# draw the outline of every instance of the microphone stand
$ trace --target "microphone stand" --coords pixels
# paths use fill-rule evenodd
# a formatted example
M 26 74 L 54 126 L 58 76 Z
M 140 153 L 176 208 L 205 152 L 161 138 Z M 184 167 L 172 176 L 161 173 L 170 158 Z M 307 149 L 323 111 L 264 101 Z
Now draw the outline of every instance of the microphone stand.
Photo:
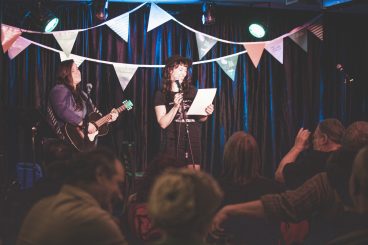
M 37 133 L 37 129 L 38 123 L 34 126 L 33 126 L 31 130 L 32 130 L 32 153 L 33 157 L 32 170 L 32 183 L 34 184 L 36 180 L 36 159 L 35 142 L 35 138 Z
M 184 119 L 186 129 L 187 145 L 185 145 L 185 157 L 188 161 L 188 154 L 189 156 L 188 149 L 188 145 L 190 149 L 192 163 L 193 167 L 193 169 L 195 169 L 195 165 L 193 157 L 193 155 L 191 147 L 190 138 L 189 129 L 189 125 L 187 121 L 187 117 L 186 113 L 184 109 L 184 92 L 183 94 L 183 100 L 181 102 L 181 109 L 183 117 L 183 121 Z M 183 92 L 182 91 L 181 87 L 179 87 L 179 93 Z
M 84 142 L 88 143 L 88 127 L 89 123 L 88 118 L 89 120 L 88 115 L 88 114 L 87 112 L 86 115 L 83 120 L 84 137 Z M 90 96 L 91 88 L 87 86 L 87 95 L 86 106 L 86 110 L 88 113 L 88 104 L 90 100 Z

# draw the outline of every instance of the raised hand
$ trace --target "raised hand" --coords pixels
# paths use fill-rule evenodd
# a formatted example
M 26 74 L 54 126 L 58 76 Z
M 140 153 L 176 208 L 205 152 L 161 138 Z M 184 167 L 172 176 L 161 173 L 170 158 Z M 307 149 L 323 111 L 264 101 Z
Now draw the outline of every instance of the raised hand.
M 309 142 L 309 138 L 311 133 L 309 130 L 302 128 L 301 127 L 295 139 L 294 147 L 300 151 L 302 151 L 308 149 L 310 144 Z

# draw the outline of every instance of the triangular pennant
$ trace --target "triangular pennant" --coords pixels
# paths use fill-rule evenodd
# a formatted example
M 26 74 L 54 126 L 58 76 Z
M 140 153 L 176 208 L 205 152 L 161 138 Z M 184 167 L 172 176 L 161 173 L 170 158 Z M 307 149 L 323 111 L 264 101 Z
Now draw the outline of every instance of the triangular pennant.
M 10 59 L 11 59 L 15 58 L 18 54 L 28 47 L 31 43 L 31 41 L 20 36 L 18 38 L 8 50 L 8 55 Z
M 8 50 L 21 34 L 21 30 L 18 28 L 14 28 L 14 27 L 2 24 L 1 25 L 1 41 L 4 54 Z
M 217 42 L 218 41 L 214 39 L 203 35 L 199 33 L 196 33 L 197 47 L 198 47 L 199 59 L 202 59 L 207 53 Z
M 303 29 L 299 31 L 290 35 L 289 38 L 292 40 L 306 52 L 308 51 L 308 42 L 307 33 L 306 29 Z
M 77 36 L 79 31 L 77 30 L 72 30 L 68 31 L 63 31 L 53 32 L 53 34 L 55 38 L 65 54 L 68 56 L 70 54 L 75 42 Z
M 220 65 L 220 66 L 225 72 L 233 81 L 235 80 L 236 68 L 238 60 L 238 55 L 237 55 L 230 57 L 221 59 L 216 62 Z
M 126 87 L 129 83 L 132 77 L 135 73 L 138 67 L 137 65 L 125 64 L 115 64 L 113 65 L 118 78 L 121 86 L 123 90 L 124 91 Z
M 320 22 L 316 23 L 315 23 L 309 26 L 308 29 L 311 32 L 318 38 L 322 41 L 324 40 L 324 28 L 322 23 Z
M 108 26 L 120 36 L 126 42 L 128 42 L 129 32 L 129 13 L 127 13 L 117 17 L 106 22 L 107 27 Z
M 62 61 L 66 60 L 73 59 L 74 63 L 79 67 L 84 61 L 86 58 L 84 57 L 72 54 L 71 54 L 68 56 L 66 56 L 66 54 L 62 52 L 59 52 L 60 56 L 60 60 Z
M 278 38 L 271 41 L 267 42 L 265 49 L 275 58 L 282 64 L 283 64 L 283 38 Z
M 259 63 L 261 57 L 263 53 L 263 51 L 265 47 L 265 42 L 254 42 L 252 43 L 244 43 L 244 46 L 254 66 L 257 67 Z
M 172 19 L 173 17 L 165 11 L 159 7 L 154 3 L 151 3 L 150 13 L 149 18 L 147 32 L 148 32 L 153 29 Z

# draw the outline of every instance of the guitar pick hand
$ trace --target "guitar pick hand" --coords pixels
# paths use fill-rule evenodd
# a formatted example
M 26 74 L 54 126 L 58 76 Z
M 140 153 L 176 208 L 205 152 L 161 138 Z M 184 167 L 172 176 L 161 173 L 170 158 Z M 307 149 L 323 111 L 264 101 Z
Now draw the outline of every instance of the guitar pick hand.
M 88 125 L 88 133 L 91 134 L 96 132 L 97 130 L 96 126 L 94 124 L 90 123 Z

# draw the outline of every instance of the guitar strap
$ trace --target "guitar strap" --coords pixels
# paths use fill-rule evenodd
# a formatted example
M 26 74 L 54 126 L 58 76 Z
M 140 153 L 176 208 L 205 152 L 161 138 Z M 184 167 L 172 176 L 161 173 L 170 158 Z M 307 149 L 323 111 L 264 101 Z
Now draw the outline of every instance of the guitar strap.
M 48 122 L 51 126 L 53 130 L 56 134 L 59 139 L 64 140 L 65 140 L 65 137 L 60 128 L 56 119 L 55 114 L 50 104 L 48 104 L 47 109 L 47 114 Z
M 88 110 L 87 111 L 91 112 L 95 112 L 101 115 L 100 111 L 97 108 L 92 101 L 90 97 L 88 101 L 87 98 L 88 98 L 87 94 L 83 91 L 81 92 L 83 100 L 86 102 L 86 105 L 88 109 L 89 106 L 90 110 L 86 109 Z

